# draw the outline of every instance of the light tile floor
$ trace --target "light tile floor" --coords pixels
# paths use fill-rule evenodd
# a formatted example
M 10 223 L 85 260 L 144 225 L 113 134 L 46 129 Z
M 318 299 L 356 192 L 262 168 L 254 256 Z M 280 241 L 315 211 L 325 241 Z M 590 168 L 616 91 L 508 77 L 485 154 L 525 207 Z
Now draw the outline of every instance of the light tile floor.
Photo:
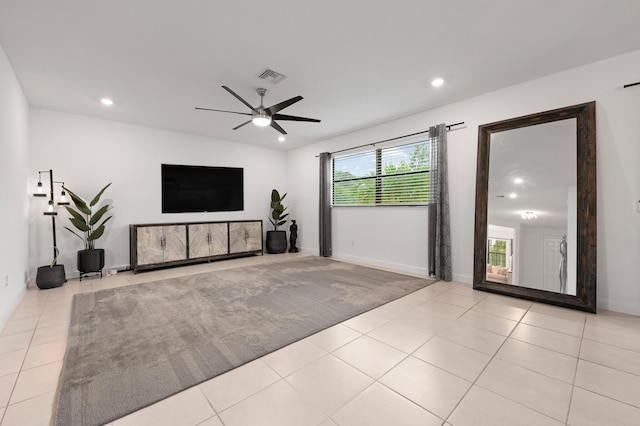
M 138 425 L 195 425 L 210 426 L 291 425 L 295 426 L 394 425 L 627 425 L 640 424 L 640 317 L 602 311 L 595 315 L 474 291 L 469 284 L 440 282 L 342 323 L 109 424 L 113 426 Z M 100 279 L 70 280 L 63 287 L 44 291 L 30 288 L 0 334 L 0 426 L 48 425 L 66 343 L 71 299 L 74 294 L 177 276 L 305 256 L 285 254 L 259 256 L 138 274 L 122 273 Z

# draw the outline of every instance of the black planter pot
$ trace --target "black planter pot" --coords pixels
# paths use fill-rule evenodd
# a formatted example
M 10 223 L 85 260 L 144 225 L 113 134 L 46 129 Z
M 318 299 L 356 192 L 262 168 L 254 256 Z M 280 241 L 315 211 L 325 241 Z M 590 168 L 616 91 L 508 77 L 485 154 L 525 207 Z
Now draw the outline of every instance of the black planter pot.
M 271 254 L 284 253 L 287 247 L 287 242 L 286 231 L 282 230 L 267 231 L 266 248 L 267 252 Z
M 77 256 L 77 266 L 80 273 L 80 282 L 84 274 L 91 273 L 100 273 L 102 278 L 102 270 L 104 267 L 104 249 L 87 249 L 78 251 Z
M 37 271 L 36 282 L 37 286 L 41 289 L 45 289 L 56 288 L 62 286 L 66 280 L 64 265 L 54 265 L 53 267 L 49 266 L 45 266 L 39 267 Z

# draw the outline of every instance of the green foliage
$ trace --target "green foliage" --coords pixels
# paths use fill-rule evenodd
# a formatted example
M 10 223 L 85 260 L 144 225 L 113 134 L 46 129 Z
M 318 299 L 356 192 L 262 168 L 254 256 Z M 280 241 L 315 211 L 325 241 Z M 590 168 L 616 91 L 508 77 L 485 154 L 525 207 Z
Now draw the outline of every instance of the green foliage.
M 275 189 L 273 189 L 271 195 L 271 210 L 272 208 L 271 217 L 268 218 L 274 227 L 274 231 L 278 229 L 278 227 L 286 223 L 286 218 L 289 214 L 283 212 L 288 208 L 282 205 L 282 203 L 287 194 L 280 196 L 279 192 Z
M 97 193 L 89 203 L 66 187 L 64 188 L 71 198 L 75 208 L 69 207 L 65 207 L 71 216 L 69 219 L 71 223 L 80 233 L 77 232 L 65 226 L 65 228 L 83 241 L 85 249 L 94 249 L 96 240 L 104 234 L 106 222 L 110 220 L 112 216 L 103 218 L 109 209 L 109 205 L 105 204 L 94 213 L 93 208 L 99 203 L 100 199 L 104 192 L 112 183 L 109 183 Z
M 414 147 L 414 152 L 413 152 L 409 161 L 409 166 L 410 170 L 417 171 L 424 171 L 429 170 L 430 156 L 429 145 L 425 144 L 419 144 Z
M 429 173 L 430 163 L 430 152 L 427 144 L 415 145 L 408 162 L 401 161 L 397 164 L 387 163 L 384 167 L 380 176 L 376 178 L 375 172 L 371 171 L 368 176 L 358 177 L 347 171 L 334 170 L 333 198 L 336 205 L 363 205 L 386 204 L 429 204 L 429 190 L 431 177 Z M 378 180 L 378 199 L 376 202 L 376 184 Z M 401 187 L 404 191 L 398 191 Z

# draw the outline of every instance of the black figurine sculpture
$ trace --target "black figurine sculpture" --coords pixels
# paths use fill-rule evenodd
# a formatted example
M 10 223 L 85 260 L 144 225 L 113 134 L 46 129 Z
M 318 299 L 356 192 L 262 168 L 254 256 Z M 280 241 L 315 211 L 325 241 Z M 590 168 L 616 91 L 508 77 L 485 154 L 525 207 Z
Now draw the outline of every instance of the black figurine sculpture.
M 299 251 L 297 247 L 296 248 L 297 232 L 298 227 L 296 224 L 296 220 L 291 220 L 292 224 L 290 226 L 290 245 L 289 252 L 291 253 L 295 253 Z

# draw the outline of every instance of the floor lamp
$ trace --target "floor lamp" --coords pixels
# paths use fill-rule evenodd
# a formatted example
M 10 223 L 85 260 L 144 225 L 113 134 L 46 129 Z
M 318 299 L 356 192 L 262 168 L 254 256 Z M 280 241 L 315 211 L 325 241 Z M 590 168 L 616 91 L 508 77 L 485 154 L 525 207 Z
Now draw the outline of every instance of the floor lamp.
M 56 236 L 56 224 L 55 220 L 57 215 L 54 199 L 54 184 L 59 184 L 64 185 L 64 182 L 58 181 L 54 181 L 53 176 L 53 170 L 38 171 L 39 179 L 38 177 L 37 191 L 32 195 L 35 197 L 49 197 L 47 210 L 42 213 L 46 216 L 51 216 L 52 222 L 53 246 L 53 260 L 50 265 L 39 267 L 37 272 L 36 283 L 39 288 L 44 289 L 59 287 L 63 285 L 66 280 L 64 265 L 58 265 L 57 260 L 58 252 Z M 63 187 L 61 191 L 61 196 L 57 204 L 60 205 L 70 205 Z M 42 180 L 43 174 L 49 174 L 49 190 L 47 194 L 44 190 Z

